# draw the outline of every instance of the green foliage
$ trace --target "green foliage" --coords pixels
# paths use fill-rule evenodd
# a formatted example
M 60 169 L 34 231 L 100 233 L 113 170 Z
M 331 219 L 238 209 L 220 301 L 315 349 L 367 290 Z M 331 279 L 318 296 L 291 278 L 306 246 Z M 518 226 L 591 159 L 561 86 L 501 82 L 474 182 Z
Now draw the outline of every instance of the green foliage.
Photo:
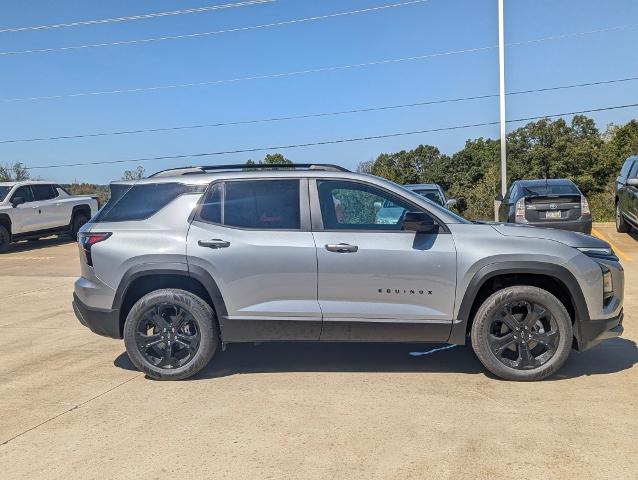
M 122 180 L 125 181 L 133 181 L 142 179 L 145 175 L 145 169 L 143 166 L 139 166 L 134 170 L 127 170 L 123 173 Z
M 29 179 L 30 177 L 29 171 L 26 168 L 21 162 L 17 162 L 10 164 L 0 165 L 0 181 L 6 182 L 9 181 L 21 181 Z
M 530 123 L 509 133 L 507 137 L 508 159 L 508 181 L 537 178 L 568 178 L 575 182 L 588 198 L 595 221 L 613 221 L 614 199 L 614 180 L 627 156 L 638 155 L 638 121 L 633 120 L 622 126 L 610 125 L 604 134 L 600 133 L 592 119 L 579 114 L 568 123 L 563 119 L 554 120 L 546 119 Z M 459 200 L 458 211 L 469 219 L 494 219 L 494 198 L 500 191 L 500 141 L 481 138 L 467 141 L 464 148 L 451 156 L 444 155 L 434 146 L 420 145 L 414 150 L 380 154 L 369 169 L 373 174 L 385 177 L 398 183 L 439 183 L 447 192 L 448 196 Z
M 76 180 L 71 184 L 67 184 L 61 185 L 72 195 L 94 195 L 98 196 L 100 205 L 104 205 L 110 197 L 110 189 L 108 185 L 100 185 L 85 183 L 80 183 Z

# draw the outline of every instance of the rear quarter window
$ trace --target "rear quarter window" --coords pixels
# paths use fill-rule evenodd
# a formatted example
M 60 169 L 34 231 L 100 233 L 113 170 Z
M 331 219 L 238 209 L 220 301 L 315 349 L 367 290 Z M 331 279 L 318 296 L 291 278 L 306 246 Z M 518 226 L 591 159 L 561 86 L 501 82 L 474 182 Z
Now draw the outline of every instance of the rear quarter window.
M 202 187 L 186 185 L 179 183 L 153 183 L 155 184 L 126 185 L 116 184 L 111 186 L 112 196 L 95 218 L 94 222 L 115 222 L 141 220 L 149 218 L 178 197 L 184 194 L 202 192 Z

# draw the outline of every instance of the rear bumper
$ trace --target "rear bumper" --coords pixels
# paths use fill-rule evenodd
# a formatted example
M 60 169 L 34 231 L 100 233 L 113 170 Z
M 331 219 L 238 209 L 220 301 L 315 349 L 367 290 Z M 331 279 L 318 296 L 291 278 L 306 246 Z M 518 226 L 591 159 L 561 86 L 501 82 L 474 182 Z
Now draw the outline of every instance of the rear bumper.
M 590 320 L 580 322 L 578 326 L 578 350 L 583 351 L 592 347 L 604 340 L 621 336 L 624 330 L 623 323 L 623 311 L 621 310 L 618 316 L 609 319 L 599 320 Z
M 95 333 L 107 337 L 121 339 L 122 335 L 120 328 L 119 315 L 119 310 L 105 309 L 98 309 L 89 307 L 81 301 L 75 293 L 73 295 L 73 306 L 74 312 L 80 323 L 88 328 Z
M 584 219 L 565 221 L 556 221 L 530 222 L 526 224 L 528 225 L 546 228 L 553 228 L 583 233 L 590 234 L 592 230 L 592 219 L 590 218 L 588 219 Z

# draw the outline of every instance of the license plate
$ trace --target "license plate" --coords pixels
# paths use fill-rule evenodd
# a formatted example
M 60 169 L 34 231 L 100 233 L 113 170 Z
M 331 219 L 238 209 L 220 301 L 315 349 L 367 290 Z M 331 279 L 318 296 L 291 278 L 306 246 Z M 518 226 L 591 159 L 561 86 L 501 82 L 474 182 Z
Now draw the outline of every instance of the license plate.
M 546 219 L 560 219 L 561 217 L 561 212 L 559 211 L 547 211 L 545 215 L 546 217 Z

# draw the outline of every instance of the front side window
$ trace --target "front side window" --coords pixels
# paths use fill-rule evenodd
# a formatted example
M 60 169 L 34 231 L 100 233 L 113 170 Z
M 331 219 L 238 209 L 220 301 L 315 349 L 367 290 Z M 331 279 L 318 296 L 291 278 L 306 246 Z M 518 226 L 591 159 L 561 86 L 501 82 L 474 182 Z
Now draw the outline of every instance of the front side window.
M 438 190 L 431 190 L 422 189 L 420 190 L 414 190 L 415 192 L 431 201 L 440 205 L 444 204 L 443 198 Z
M 34 199 L 37 201 L 43 201 L 52 199 L 57 197 L 57 193 L 54 189 L 52 185 L 38 184 L 30 186 L 33 192 Z
M 32 202 L 34 201 L 33 193 L 32 192 L 31 187 L 27 186 L 21 186 L 16 190 L 12 196 L 12 200 L 20 197 L 23 198 L 25 203 Z
M 209 190 L 201 206 L 199 217 L 203 221 L 220 224 L 231 227 L 265 230 L 300 230 L 300 189 L 299 180 L 293 179 L 287 180 L 263 180 L 229 181 L 213 185 Z
M 634 178 L 638 177 L 638 161 L 637 161 L 635 162 L 634 162 L 633 166 L 630 171 L 628 175 L 628 178 Z
M 330 180 L 325 181 L 317 181 L 324 229 L 329 230 L 343 229 L 368 230 L 402 230 L 405 213 L 417 210 L 406 201 L 388 192 L 373 186 L 357 182 Z

